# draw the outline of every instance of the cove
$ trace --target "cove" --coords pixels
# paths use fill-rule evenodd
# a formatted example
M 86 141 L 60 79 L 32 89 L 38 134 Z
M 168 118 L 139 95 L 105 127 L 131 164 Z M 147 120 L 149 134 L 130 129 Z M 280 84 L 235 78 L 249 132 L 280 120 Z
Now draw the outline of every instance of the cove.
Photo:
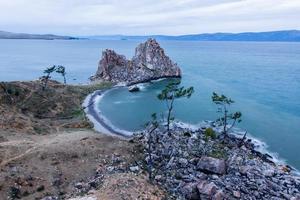
M 185 46 L 181 56 L 178 50 L 174 51 L 169 42 L 168 52 L 173 55 L 177 55 L 183 70 L 182 85 L 187 87 L 194 86 L 195 92 L 190 99 L 182 99 L 175 102 L 174 114 L 176 119 L 186 124 L 198 126 L 205 120 L 215 120 L 217 116 L 215 105 L 211 101 L 211 96 L 213 91 L 227 95 L 237 102 L 231 107 L 231 111 L 242 111 L 244 120 L 238 125 L 241 130 L 246 130 L 254 137 L 266 143 L 270 152 L 276 152 L 277 156 L 298 169 L 300 168 L 300 159 L 297 154 L 300 140 L 299 127 L 300 118 L 299 114 L 300 108 L 298 100 L 300 84 L 299 66 L 300 62 L 297 58 L 300 52 L 300 46 L 295 44 L 296 50 L 291 51 L 285 43 L 276 45 L 271 43 L 251 43 L 248 47 L 244 44 L 233 44 L 232 49 L 228 49 L 226 43 L 222 43 L 219 47 L 209 45 L 204 47 L 199 45 L 199 49 L 193 48 L 197 53 L 191 51 L 191 46 Z M 142 84 L 142 90 L 137 93 L 130 93 L 126 87 L 116 88 L 106 93 L 97 105 L 98 108 L 112 126 L 121 130 L 132 131 L 141 130 L 146 122 L 150 119 L 150 115 L 155 112 L 159 114 L 165 111 L 165 104 L 159 101 L 156 97 L 166 84 L 166 80 L 157 82 Z M 282 59 L 289 60 L 283 63 Z M 224 49 L 221 53 L 220 48 Z

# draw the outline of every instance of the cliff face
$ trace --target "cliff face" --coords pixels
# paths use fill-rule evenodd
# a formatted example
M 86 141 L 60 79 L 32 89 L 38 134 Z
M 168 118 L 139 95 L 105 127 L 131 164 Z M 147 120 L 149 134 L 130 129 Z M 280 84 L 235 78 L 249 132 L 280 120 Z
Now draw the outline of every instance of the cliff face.
M 165 53 L 156 40 L 152 39 L 149 39 L 144 43 L 139 44 L 136 48 L 134 57 L 130 60 L 127 60 L 125 56 L 118 54 L 112 50 L 106 50 L 102 53 L 102 57 L 99 63 L 98 69 L 95 75 L 90 79 L 93 81 L 110 81 L 115 83 L 119 83 L 121 82 L 130 85 L 135 83 L 144 82 L 161 78 L 172 77 L 181 77 L 181 73 L 180 69 Z

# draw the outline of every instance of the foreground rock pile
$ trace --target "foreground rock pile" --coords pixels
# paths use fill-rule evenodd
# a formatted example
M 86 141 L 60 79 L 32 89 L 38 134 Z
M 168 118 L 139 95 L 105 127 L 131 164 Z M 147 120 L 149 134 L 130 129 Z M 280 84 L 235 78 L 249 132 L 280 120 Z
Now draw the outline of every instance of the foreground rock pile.
M 155 39 L 149 39 L 144 43 L 142 43 L 136 48 L 134 57 L 131 60 L 127 60 L 125 56 L 117 54 L 115 51 L 107 49 L 102 53 L 102 57 L 99 63 L 98 69 L 95 75 L 90 79 L 93 81 L 110 81 L 114 83 L 124 83 L 128 85 L 131 85 L 136 83 L 145 82 L 161 78 L 172 77 L 180 77 L 181 73 L 180 68 L 168 57 Z
M 153 147 L 152 152 L 153 164 L 154 182 L 164 187 L 170 194 L 170 199 L 214 199 L 218 200 L 225 199 L 283 199 L 296 200 L 300 199 L 300 177 L 293 175 L 289 167 L 277 165 L 270 160 L 270 156 L 266 154 L 262 154 L 256 151 L 250 139 L 241 143 L 241 139 L 231 136 L 226 139 L 218 137 L 214 139 L 204 134 L 204 129 L 196 131 L 187 130 L 187 129 L 176 128 L 169 133 L 163 133 L 163 130 L 158 130 L 151 134 L 151 143 L 149 143 L 147 133 L 136 134 L 134 141 L 143 142 L 145 149 L 145 166 L 149 159 L 149 155 L 146 151 L 149 145 Z

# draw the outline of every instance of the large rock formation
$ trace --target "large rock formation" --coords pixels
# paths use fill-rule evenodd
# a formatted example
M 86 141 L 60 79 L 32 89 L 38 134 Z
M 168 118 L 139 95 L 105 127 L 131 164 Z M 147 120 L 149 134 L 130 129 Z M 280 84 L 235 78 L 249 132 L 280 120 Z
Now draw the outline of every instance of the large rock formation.
M 139 44 L 136 48 L 134 57 L 130 60 L 127 60 L 125 56 L 118 54 L 112 50 L 105 50 L 102 54 L 102 58 L 99 63 L 98 69 L 95 75 L 91 77 L 91 81 L 110 81 L 116 83 L 126 83 L 127 85 L 131 85 L 136 83 L 145 82 L 161 78 L 174 77 L 181 77 L 181 72 L 179 67 L 168 57 L 155 39 L 149 39 L 144 43 Z

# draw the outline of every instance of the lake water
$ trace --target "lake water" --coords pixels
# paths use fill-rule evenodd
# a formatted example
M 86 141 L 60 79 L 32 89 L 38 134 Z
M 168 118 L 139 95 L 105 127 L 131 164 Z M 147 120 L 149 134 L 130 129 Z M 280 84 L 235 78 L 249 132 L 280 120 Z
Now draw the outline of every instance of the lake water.
M 179 120 L 191 124 L 198 124 L 204 120 L 213 120 L 217 117 L 216 108 L 211 102 L 211 93 L 215 91 L 229 96 L 237 102 L 231 107 L 233 111 L 237 110 L 243 112 L 243 120 L 239 127 L 248 131 L 253 136 L 267 143 L 271 151 L 276 152 L 291 165 L 300 169 L 300 64 L 300 43 L 250 42 L 219 42 L 159 41 L 166 52 L 182 69 L 183 73 L 182 86 L 195 86 L 195 92 L 191 99 L 177 100 L 174 115 Z M 68 81 L 72 83 L 88 83 L 88 77 L 96 71 L 102 49 L 111 48 L 120 53 L 132 58 L 134 50 L 139 41 L 90 41 L 86 40 L 62 41 L 18 40 L 0 40 L 0 80 L 10 81 L 15 80 L 30 80 L 38 78 L 46 67 L 53 64 L 60 64 L 66 66 Z M 126 88 L 115 89 L 107 93 L 98 105 L 107 119 L 117 128 L 129 131 L 139 130 L 153 112 L 161 113 L 164 109 L 164 104 L 156 99 L 156 95 L 162 88 L 165 82 L 159 82 L 155 84 L 145 84 L 141 92 L 137 93 L 129 93 Z M 59 81 L 62 77 L 56 77 Z

